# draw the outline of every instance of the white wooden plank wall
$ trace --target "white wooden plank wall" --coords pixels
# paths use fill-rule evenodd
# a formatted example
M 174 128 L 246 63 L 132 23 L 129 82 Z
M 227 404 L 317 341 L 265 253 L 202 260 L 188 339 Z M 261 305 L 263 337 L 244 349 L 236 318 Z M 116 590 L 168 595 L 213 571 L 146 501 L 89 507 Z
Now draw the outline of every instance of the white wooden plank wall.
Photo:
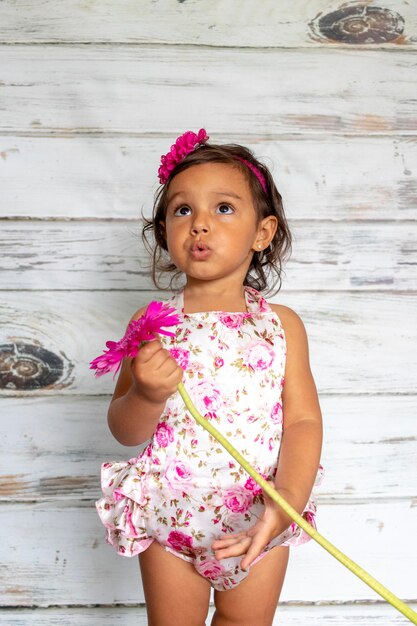
M 323 0 L 250 3 L 237 0 L 112 0 L 21 2 L 0 3 L 0 190 L 1 299 L 0 376 L 1 447 L 0 510 L 1 519 L 0 624 L 92 625 L 146 624 L 137 560 L 118 558 L 103 540 L 103 530 L 93 507 L 99 493 L 99 467 L 102 459 L 130 458 L 132 451 L 115 443 L 107 429 L 105 414 L 114 381 L 92 377 L 87 363 L 103 349 L 105 340 L 120 337 L 133 310 L 156 295 L 147 273 L 146 258 L 140 239 L 140 214 L 150 214 L 159 158 L 181 131 L 205 127 L 215 142 L 237 141 L 249 145 L 272 166 L 295 238 L 281 292 L 273 299 L 297 310 L 309 333 L 311 362 L 321 400 L 325 426 L 323 461 L 327 474 L 319 495 L 318 530 L 416 609 L 417 441 L 416 347 L 417 151 L 416 1 L 348 2 Z M 293 550 L 276 624 L 380 625 L 409 623 L 314 543 Z

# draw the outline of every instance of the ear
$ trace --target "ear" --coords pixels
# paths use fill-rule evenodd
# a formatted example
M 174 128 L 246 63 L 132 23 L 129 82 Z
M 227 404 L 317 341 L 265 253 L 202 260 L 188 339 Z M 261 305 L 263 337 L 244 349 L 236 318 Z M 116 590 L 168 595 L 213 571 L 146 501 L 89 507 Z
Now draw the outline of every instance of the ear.
M 254 243 L 252 247 L 255 252 L 260 252 L 264 250 L 268 247 L 272 240 L 276 232 L 278 225 L 278 219 L 274 216 L 268 216 L 260 221 Z

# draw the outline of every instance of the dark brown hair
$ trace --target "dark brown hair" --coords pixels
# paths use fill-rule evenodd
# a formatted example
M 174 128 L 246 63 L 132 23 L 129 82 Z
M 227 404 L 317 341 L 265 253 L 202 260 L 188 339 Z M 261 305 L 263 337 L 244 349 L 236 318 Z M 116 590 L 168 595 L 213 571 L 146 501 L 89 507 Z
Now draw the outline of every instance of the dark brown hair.
M 275 185 L 272 175 L 266 166 L 256 159 L 253 153 L 247 148 L 237 144 L 216 145 L 212 144 L 204 144 L 186 156 L 172 171 L 168 182 L 158 190 L 155 199 L 152 218 L 144 218 L 142 237 L 145 245 L 152 257 L 152 280 L 158 288 L 164 288 L 160 283 L 160 276 L 166 272 L 173 273 L 170 282 L 170 286 L 181 273 L 169 258 L 164 230 L 159 222 L 165 221 L 168 193 L 170 183 L 176 175 L 192 166 L 207 163 L 223 163 L 233 165 L 243 173 L 248 182 L 259 221 L 268 216 L 275 216 L 278 221 L 277 230 L 271 243 L 266 250 L 254 253 L 244 284 L 260 291 L 278 292 L 281 287 L 282 264 L 286 257 L 290 257 L 292 238 L 283 209 L 282 198 Z M 258 179 L 248 166 L 243 163 L 240 158 L 247 160 L 259 170 L 266 180 L 267 194 Z

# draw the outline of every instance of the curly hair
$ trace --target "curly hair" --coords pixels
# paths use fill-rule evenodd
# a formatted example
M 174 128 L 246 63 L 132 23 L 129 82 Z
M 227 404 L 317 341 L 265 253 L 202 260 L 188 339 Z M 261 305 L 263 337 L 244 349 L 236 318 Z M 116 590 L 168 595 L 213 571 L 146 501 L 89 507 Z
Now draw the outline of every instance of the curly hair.
M 173 178 L 181 172 L 195 165 L 210 163 L 225 163 L 238 168 L 244 175 L 249 185 L 258 219 L 258 223 L 267 216 L 275 216 L 279 224 L 270 245 L 264 251 L 255 252 L 243 284 L 261 291 L 266 290 L 270 293 L 276 293 L 280 290 L 282 282 L 283 261 L 291 255 L 292 238 L 284 212 L 281 196 L 275 185 L 272 175 L 266 166 L 256 159 L 252 151 L 245 147 L 237 144 L 214 145 L 206 143 L 189 154 L 174 167 L 167 183 L 160 188 L 156 195 L 151 219 L 144 218 L 142 236 L 145 246 L 152 257 L 152 279 L 157 288 L 165 288 L 159 281 L 163 274 L 172 273 L 169 287 L 182 273 L 172 262 L 168 254 L 165 233 L 160 223 L 165 220 L 169 187 Z M 257 168 L 265 178 L 267 189 L 266 194 L 256 175 L 239 159 L 245 159 Z

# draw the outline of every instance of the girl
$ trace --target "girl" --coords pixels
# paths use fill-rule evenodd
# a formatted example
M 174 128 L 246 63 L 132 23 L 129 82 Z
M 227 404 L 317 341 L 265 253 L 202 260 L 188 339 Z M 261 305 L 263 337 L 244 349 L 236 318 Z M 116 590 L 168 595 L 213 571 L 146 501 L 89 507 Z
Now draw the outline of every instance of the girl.
M 151 231 L 154 237 L 153 276 L 157 285 L 157 274 L 168 271 L 183 277 L 183 286 L 168 302 L 175 307 L 181 321 L 174 337 L 157 337 L 143 346 L 135 358 L 123 362 L 108 413 L 109 426 L 115 438 L 127 447 L 151 440 L 141 455 L 127 462 L 102 464 L 103 496 L 96 505 L 107 532 L 107 540 L 124 556 L 139 555 L 149 626 L 204 626 L 212 587 L 214 591 L 215 612 L 211 626 L 270 626 L 285 577 L 290 547 L 310 539 L 255 483 L 188 413 L 176 388 L 182 380 L 198 410 L 211 421 L 267 480 L 313 525 L 316 505 L 311 491 L 321 479 L 322 418 L 316 389 L 310 368 L 306 331 L 300 317 L 285 305 L 269 304 L 260 294 L 274 278 L 280 282 L 281 263 L 292 242 L 279 194 L 269 170 L 241 145 L 210 145 L 204 128 L 196 134 L 188 130 L 161 159 L 159 179 L 162 185 L 156 197 L 153 216 L 144 226 L 144 240 Z M 138 319 L 145 310 L 140 308 L 131 319 Z

